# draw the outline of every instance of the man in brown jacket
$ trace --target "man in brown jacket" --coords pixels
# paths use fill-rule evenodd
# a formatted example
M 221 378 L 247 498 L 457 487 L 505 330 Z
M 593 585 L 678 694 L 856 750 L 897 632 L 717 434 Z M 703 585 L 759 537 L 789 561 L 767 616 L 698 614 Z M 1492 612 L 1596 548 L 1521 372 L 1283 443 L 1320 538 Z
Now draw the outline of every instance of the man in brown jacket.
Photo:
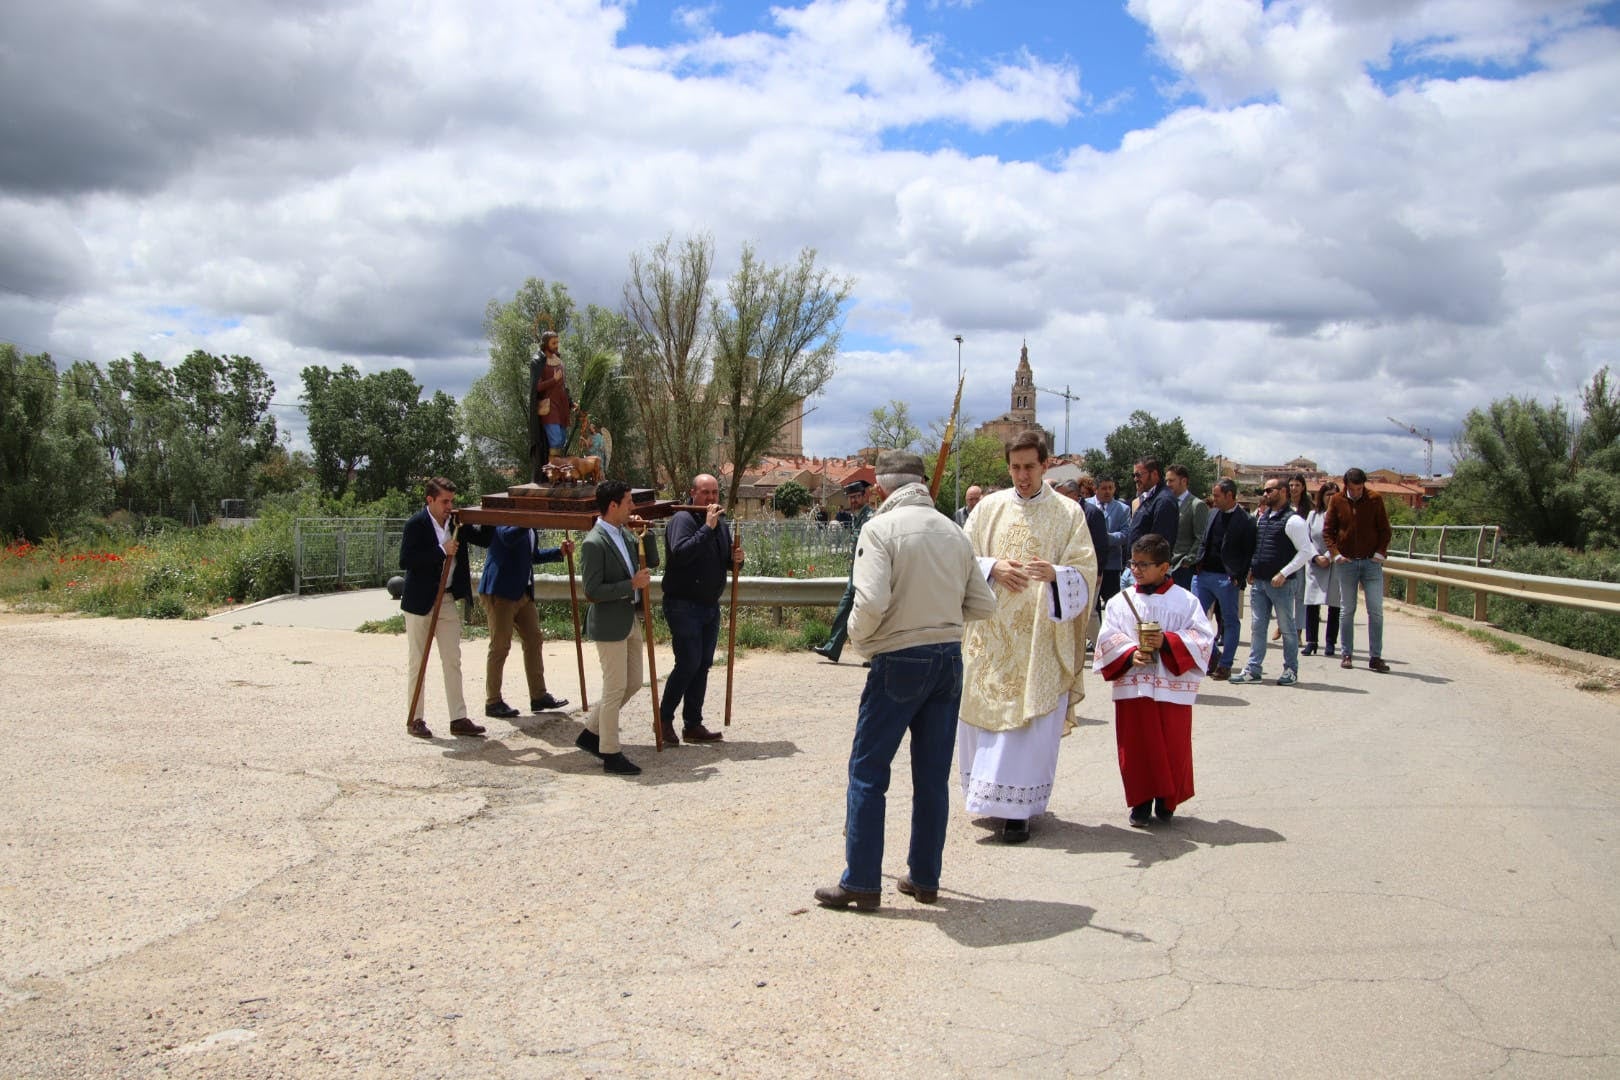
M 1390 666 L 1381 658 L 1383 627 L 1382 604 L 1384 591 L 1383 568 L 1391 538 L 1391 530 L 1383 498 L 1367 490 L 1365 471 L 1352 467 L 1344 475 L 1344 490 L 1333 497 L 1327 508 L 1323 528 L 1323 538 L 1333 559 L 1332 573 L 1338 577 L 1341 593 L 1342 614 L 1340 628 L 1342 652 L 1341 668 L 1351 668 L 1358 583 L 1363 587 L 1366 597 L 1368 623 L 1369 669 L 1387 673 Z

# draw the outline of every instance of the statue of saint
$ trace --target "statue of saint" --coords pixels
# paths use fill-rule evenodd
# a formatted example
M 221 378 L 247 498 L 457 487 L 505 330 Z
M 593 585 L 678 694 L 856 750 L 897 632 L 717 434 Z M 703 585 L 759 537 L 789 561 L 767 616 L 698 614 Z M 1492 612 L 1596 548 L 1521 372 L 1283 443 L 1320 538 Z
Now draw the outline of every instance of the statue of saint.
M 531 482 L 538 484 L 544 482 L 543 469 L 552 455 L 561 455 L 566 444 L 573 406 L 567 386 L 563 364 L 559 351 L 559 335 L 552 330 L 542 334 L 538 353 L 531 358 L 529 375 L 531 388 L 528 423 Z

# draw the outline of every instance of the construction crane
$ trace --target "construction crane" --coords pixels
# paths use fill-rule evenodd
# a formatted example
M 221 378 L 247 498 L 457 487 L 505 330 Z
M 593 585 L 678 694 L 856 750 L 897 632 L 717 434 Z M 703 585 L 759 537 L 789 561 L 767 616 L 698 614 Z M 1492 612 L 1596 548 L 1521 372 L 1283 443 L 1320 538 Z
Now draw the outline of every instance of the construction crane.
M 1414 426 L 1391 417 L 1386 417 L 1399 428 L 1421 439 L 1425 444 L 1425 478 L 1433 477 L 1433 454 L 1434 442 L 1431 430 L 1426 428 L 1421 431 Z
M 1079 396 L 1070 393 L 1070 389 L 1067 384 L 1062 391 L 1035 386 L 1035 389 L 1039 392 L 1051 394 L 1065 399 L 1065 422 L 1063 455 L 1069 455 L 1069 430 L 1070 406 L 1073 401 L 1080 400 Z

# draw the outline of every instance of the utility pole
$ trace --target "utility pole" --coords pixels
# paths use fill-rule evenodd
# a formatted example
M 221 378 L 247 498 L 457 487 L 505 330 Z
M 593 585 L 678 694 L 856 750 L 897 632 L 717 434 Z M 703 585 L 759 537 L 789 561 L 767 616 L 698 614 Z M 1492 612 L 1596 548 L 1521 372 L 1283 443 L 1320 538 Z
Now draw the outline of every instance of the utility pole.
M 961 506 L 960 461 L 959 453 L 953 448 L 952 452 L 955 496 L 954 506 L 959 510 Z M 962 352 L 963 338 L 961 334 L 956 334 L 954 339 L 958 347 L 958 362 L 957 366 L 958 380 L 958 388 L 962 386 Z M 959 436 L 953 433 L 953 441 L 960 441 Z
M 1064 446 L 1063 455 L 1067 456 L 1069 451 L 1070 407 L 1073 401 L 1080 400 L 1079 397 L 1070 393 L 1070 388 L 1067 384 L 1062 391 L 1044 388 L 1037 386 L 1035 390 L 1064 398 L 1065 402 Z
M 1416 427 L 1391 417 L 1385 417 L 1398 427 L 1419 438 L 1425 443 L 1425 479 L 1433 478 L 1433 449 L 1434 443 L 1430 429 L 1420 430 Z

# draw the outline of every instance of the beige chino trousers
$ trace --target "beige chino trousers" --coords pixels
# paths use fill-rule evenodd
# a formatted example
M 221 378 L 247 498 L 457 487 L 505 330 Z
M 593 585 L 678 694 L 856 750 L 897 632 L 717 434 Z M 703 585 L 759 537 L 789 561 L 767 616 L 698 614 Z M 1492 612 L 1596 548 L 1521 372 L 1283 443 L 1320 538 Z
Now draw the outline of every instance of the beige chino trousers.
M 623 641 L 594 641 L 602 676 L 602 685 L 597 701 L 588 714 L 584 728 L 599 735 L 599 751 L 605 755 L 620 752 L 619 717 L 622 706 L 640 690 L 643 677 L 643 641 L 641 624 L 632 624 L 630 635 Z
M 462 622 L 458 604 L 447 594 L 434 633 L 434 643 L 440 659 L 450 720 L 466 718 L 468 714 L 463 694 L 460 653 Z M 405 613 L 408 654 L 406 693 L 408 706 L 427 644 L 430 616 Z M 424 676 L 422 694 L 417 703 L 414 719 L 424 719 L 428 682 Z
M 527 596 L 514 600 L 481 593 L 488 621 L 490 637 L 486 666 L 486 705 L 501 701 L 504 665 L 509 654 L 514 630 L 520 641 L 530 701 L 538 699 L 547 694 L 542 652 L 543 638 L 534 602 Z

